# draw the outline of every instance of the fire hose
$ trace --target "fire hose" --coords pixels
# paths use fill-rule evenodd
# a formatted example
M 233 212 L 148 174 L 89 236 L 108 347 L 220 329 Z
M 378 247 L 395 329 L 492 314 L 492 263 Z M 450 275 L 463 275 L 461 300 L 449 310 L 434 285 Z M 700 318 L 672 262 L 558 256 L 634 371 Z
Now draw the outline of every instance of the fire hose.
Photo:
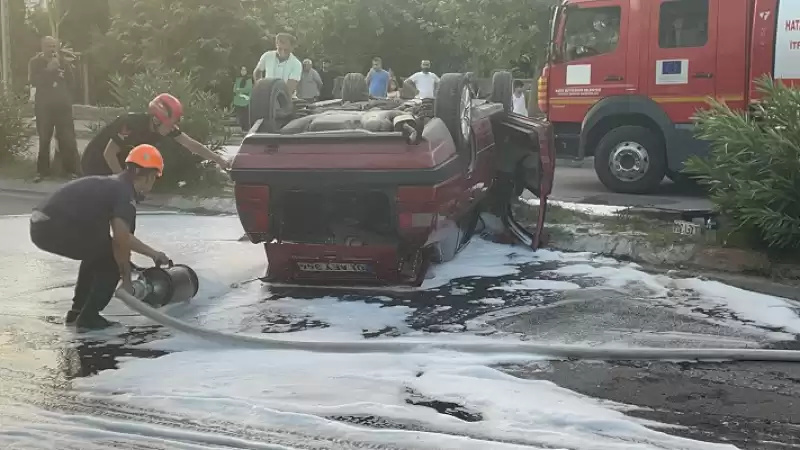
M 280 350 L 296 350 L 323 353 L 418 353 L 439 350 L 478 354 L 527 354 L 555 359 L 683 361 L 691 360 L 718 361 L 757 361 L 800 362 L 800 351 L 790 350 L 710 348 L 699 349 L 681 348 L 622 348 L 569 345 L 550 345 L 527 342 L 423 342 L 398 339 L 378 341 L 287 341 L 264 336 L 230 333 L 202 328 L 177 319 L 159 311 L 122 289 L 118 289 L 115 295 L 132 310 L 168 328 L 213 342 L 243 347 Z

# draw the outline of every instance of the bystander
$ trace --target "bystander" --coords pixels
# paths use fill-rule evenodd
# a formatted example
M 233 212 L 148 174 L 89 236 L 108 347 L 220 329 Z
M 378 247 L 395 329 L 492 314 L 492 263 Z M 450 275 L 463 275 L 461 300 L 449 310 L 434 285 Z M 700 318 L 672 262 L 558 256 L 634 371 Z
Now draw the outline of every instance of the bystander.
M 247 68 L 243 66 L 240 71 L 240 76 L 236 78 L 233 88 L 233 106 L 236 113 L 237 120 L 242 131 L 246 132 L 250 129 L 249 116 L 250 97 L 253 85 L 252 78 Z
M 301 78 L 297 88 L 297 97 L 304 100 L 313 102 L 319 98 L 323 87 L 323 82 L 318 72 L 314 69 L 312 60 L 308 59 L 304 59 L 303 64 Z
M 55 38 L 48 36 L 41 39 L 42 52 L 34 56 L 29 62 L 28 71 L 30 85 L 35 88 L 34 107 L 39 144 L 37 163 L 37 182 L 51 175 L 50 158 L 50 146 L 54 133 L 57 141 L 63 172 L 74 178 L 78 176 L 77 145 L 73 120 L 71 91 L 74 80 L 73 68 L 60 52 L 60 44 Z
M 390 78 L 389 72 L 383 69 L 381 57 L 374 57 L 372 61 L 372 67 L 366 77 L 369 90 L 369 95 L 374 98 L 387 98 Z
M 338 71 L 332 68 L 330 64 L 327 60 L 323 60 L 321 69 L 319 72 L 323 85 L 321 90 L 320 99 L 323 100 L 329 100 L 333 99 L 335 94 L 336 80 L 340 75 Z
M 279 33 L 276 37 L 275 41 L 276 45 L 276 50 L 267 51 L 261 57 L 254 71 L 254 79 L 257 81 L 263 78 L 279 78 L 285 81 L 290 95 L 294 95 L 301 78 L 302 72 L 302 63 L 292 54 L 296 41 L 295 37 L 287 33 Z

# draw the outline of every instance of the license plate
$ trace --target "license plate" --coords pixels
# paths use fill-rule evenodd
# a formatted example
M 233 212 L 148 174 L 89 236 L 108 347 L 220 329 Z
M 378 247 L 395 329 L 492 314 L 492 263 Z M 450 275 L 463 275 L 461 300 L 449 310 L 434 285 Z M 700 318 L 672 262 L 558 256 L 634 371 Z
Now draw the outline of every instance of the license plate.
M 701 234 L 702 230 L 701 226 L 688 221 L 675 220 L 673 229 L 674 233 L 683 235 L 692 236 L 696 235 Z
M 344 263 L 322 262 L 316 262 L 312 263 L 306 262 L 298 262 L 297 265 L 301 271 L 310 272 L 344 272 L 369 273 L 372 271 L 370 265 L 359 263 Z

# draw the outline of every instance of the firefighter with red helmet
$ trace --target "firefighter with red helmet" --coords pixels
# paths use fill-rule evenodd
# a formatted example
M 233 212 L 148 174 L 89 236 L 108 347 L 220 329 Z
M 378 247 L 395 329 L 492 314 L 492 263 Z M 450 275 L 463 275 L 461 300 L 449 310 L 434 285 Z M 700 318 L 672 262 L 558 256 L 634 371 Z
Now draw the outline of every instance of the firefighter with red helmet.
M 163 145 L 165 140 L 172 140 L 203 159 L 214 161 L 223 169 L 229 169 L 229 162 L 224 158 L 182 132 L 177 125 L 183 114 L 183 108 L 179 100 L 170 94 L 162 93 L 151 100 L 147 113 L 128 113 L 120 116 L 101 130 L 89 143 L 84 151 L 81 164 L 84 175 L 109 175 L 122 172 L 125 158 L 131 149 L 142 144 Z
M 163 174 L 164 162 L 161 153 L 153 146 L 145 144 L 136 147 L 129 152 L 124 161 L 126 169 L 118 175 L 104 176 L 89 176 L 68 182 L 34 208 L 30 221 L 30 234 L 32 242 L 41 250 L 81 262 L 71 308 L 64 323 L 84 329 L 102 329 L 114 324 L 99 314 L 109 303 L 121 279 L 123 289 L 132 292 L 132 280 L 131 251 L 151 258 L 157 265 L 169 263 L 169 257 L 162 252 L 149 247 L 134 236 L 136 225 L 136 199 L 149 193 L 156 179 Z

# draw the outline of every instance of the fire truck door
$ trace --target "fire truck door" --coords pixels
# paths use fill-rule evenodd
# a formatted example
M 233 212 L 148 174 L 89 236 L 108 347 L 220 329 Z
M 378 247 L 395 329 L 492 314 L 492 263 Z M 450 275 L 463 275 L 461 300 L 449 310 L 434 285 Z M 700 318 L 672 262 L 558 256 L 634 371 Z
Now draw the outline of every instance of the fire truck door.
M 716 79 L 724 74 L 716 74 L 717 50 L 717 20 L 720 0 L 660 0 L 652 4 L 650 27 L 648 35 L 648 60 L 644 72 L 643 80 L 648 87 L 648 96 L 661 105 L 675 124 L 687 124 L 692 122 L 691 117 L 697 109 L 707 107 L 707 98 L 716 96 Z

